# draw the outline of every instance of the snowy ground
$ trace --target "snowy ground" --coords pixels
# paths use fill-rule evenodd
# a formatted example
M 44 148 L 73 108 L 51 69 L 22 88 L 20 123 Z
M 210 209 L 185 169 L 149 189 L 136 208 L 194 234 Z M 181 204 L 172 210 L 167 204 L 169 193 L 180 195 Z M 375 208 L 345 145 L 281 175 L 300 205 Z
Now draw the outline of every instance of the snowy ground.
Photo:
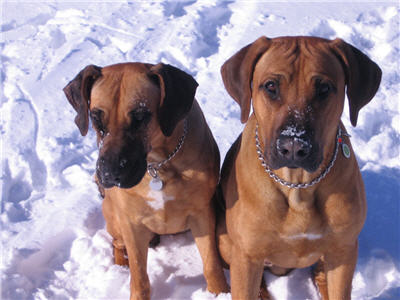
M 197 96 L 219 145 L 222 157 L 241 130 L 238 107 L 224 90 L 219 72 L 221 64 L 240 48 L 262 35 L 273 37 L 283 35 L 313 35 L 328 38 L 341 37 L 369 55 L 383 70 L 382 85 L 374 100 L 360 112 L 357 128 L 351 127 L 346 108 L 342 118 L 350 132 L 366 185 L 369 208 L 367 222 L 361 234 L 359 260 L 353 283 L 353 299 L 400 299 L 400 190 L 399 186 L 400 170 L 400 73 L 399 62 L 400 46 L 399 3 L 325 3 L 287 3 L 252 1 L 216 2 L 212 1 L 166 2 L 135 1 L 131 2 L 55 2 L 25 1 L 20 3 L 3 1 L 1 24 L 1 111 L 2 169 L 1 236 L 2 246 L 1 267 L 2 299 L 129 299 L 129 270 L 112 264 L 111 239 L 106 232 L 97 190 L 92 180 L 97 154 L 94 134 L 91 130 L 86 138 L 81 137 L 73 121 L 75 115 L 61 90 L 85 65 L 94 64 L 102 66 L 124 61 L 160 62 L 170 63 L 191 73 L 199 83 Z M 206 292 L 200 258 L 190 233 L 162 237 L 160 246 L 149 251 L 148 271 L 154 299 L 230 299 L 229 293 L 216 297 Z M 317 293 L 311 281 L 309 269 L 301 269 L 281 278 L 266 274 L 271 292 L 276 299 L 318 299 Z

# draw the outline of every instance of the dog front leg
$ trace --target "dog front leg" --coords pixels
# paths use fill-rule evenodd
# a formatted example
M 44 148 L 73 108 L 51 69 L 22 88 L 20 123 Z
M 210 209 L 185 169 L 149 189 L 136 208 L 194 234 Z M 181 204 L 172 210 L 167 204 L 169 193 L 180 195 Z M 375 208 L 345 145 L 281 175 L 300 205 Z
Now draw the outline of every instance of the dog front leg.
M 264 264 L 263 260 L 253 260 L 247 255 L 235 244 L 232 248 L 231 263 L 230 267 L 231 275 L 231 283 L 232 299 L 235 300 L 252 300 L 257 299 L 259 294 Z
M 336 249 L 336 251 L 327 253 L 324 258 L 325 264 L 325 268 L 327 276 L 327 284 L 328 290 L 329 300 L 346 300 L 351 299 L 352 281 L 354 272 L 356 265 L 357 260 L 358 244 L 358 240 L 353 246 L 349 246 L 341 247 L 341 249 Z
M 329 300 L 328 295 L 327 285 L 327 281 L 325 269 L 325 264 L 323 260 L 323 258 L 321 258 L 316 265 L 313 270 L 313 279 L 316 286 L 317 287 L 320 294 L 322 300 Z
M 208 209 L 203 211 L 197 215 L 191 217 L 189 225 L 203 262 L 203 271 L 207 284 L 207 289 L 211 292 L 217 294 L 224 292 L 229 292 L 229 288 L 224 275 L 221 261 L 216 248 L 215 225 L 215 216 L 213 211 L 210 206 Z
M 147 254 L 150 241 L 154 234 L 142 225 L 135 225 L 127 222 L 123 226 L 123 238 L 128 256 L 130 273 L 131 277 L 130 282 L 130 300 L 150 300 L 150 284 L 147 273 Z

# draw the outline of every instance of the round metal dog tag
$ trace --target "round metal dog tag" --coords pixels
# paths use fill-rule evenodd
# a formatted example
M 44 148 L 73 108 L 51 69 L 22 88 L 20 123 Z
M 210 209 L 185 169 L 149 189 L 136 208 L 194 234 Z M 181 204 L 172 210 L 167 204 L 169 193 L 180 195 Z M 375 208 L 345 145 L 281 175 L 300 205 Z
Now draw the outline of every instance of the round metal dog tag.
M 163 183 L 159 177 L 155 177 L 157 178 L 152 178 L 150 181 L 149 185 L 152 190 L 158 191 L 162 189 L 163 185 Z
M 347 144 L 343 143 L 342 146 L 342 150 L 343 154 L 346 158 L 350 158 L 351 152 L 349 146 Z

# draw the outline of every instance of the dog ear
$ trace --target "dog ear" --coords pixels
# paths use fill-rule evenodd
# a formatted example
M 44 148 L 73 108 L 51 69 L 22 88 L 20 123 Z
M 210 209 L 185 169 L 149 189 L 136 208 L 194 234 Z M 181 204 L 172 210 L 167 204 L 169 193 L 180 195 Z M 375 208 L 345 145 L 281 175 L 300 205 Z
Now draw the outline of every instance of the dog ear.
M 159 63 L 151 68 L 150 78 L 154 78 L 155 74 L 160 86 L 161 94 L 161 98 L 160 105 L 158 109 L 158 120 L 162 131 L 165 136 L 170 136 L 178 122 L 182 120 L 187 115 L 191 108 L 193 103 L 195 94 L 198 84 L 192 76 L 179 69 L 169 65 Z
M 251 91 L 251 87 L 253 72 L 256 64 L 261 55 L 267 51 L 272 41 L 264 36 L 259 38 L 251 44 L 247 45 L 226 61 L 221 68 L 221 72 L 224 85 L 229 94 L 241 107 L 241 122 L 245 123 L 248 119 L 250 111 Z
M 63 90 L 69 102 L 73 107 L 77 113 L 77 115 L 75 118 L 75 122 L 79 129 L 82 136 L 86 135 L 88 131 L 88 126 L 89 122 L 88 113 L 90 97 L 91 90 L 93 85 L 97 79 L 101 76 L 101 68 L 97 66 L 93 65 L 87 65 L 84 69 L 80 71 L 76 77 L 65 86 Z
M 344 68 L 347 88 L 347 94 L 349 101 L 350 118 L 352 126 L 356 126 L 359 110 L 371 101 L 378 89 L 380 84 L 382 72 L 378 65 L 356 48 L 340 39 L 335 39 L 332 43 L 334 52 L 336 53 Z

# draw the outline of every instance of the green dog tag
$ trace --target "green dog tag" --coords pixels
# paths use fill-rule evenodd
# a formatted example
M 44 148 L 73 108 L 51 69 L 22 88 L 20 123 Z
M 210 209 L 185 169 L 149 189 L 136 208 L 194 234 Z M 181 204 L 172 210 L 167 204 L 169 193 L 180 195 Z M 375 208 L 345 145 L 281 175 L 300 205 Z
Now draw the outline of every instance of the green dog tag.
M 350 158 L 351 154 L 351 152 L 349 146 L 347 144 L 343 143 L 342 146 L 342 150 L 343 154 L 346 158 Z

